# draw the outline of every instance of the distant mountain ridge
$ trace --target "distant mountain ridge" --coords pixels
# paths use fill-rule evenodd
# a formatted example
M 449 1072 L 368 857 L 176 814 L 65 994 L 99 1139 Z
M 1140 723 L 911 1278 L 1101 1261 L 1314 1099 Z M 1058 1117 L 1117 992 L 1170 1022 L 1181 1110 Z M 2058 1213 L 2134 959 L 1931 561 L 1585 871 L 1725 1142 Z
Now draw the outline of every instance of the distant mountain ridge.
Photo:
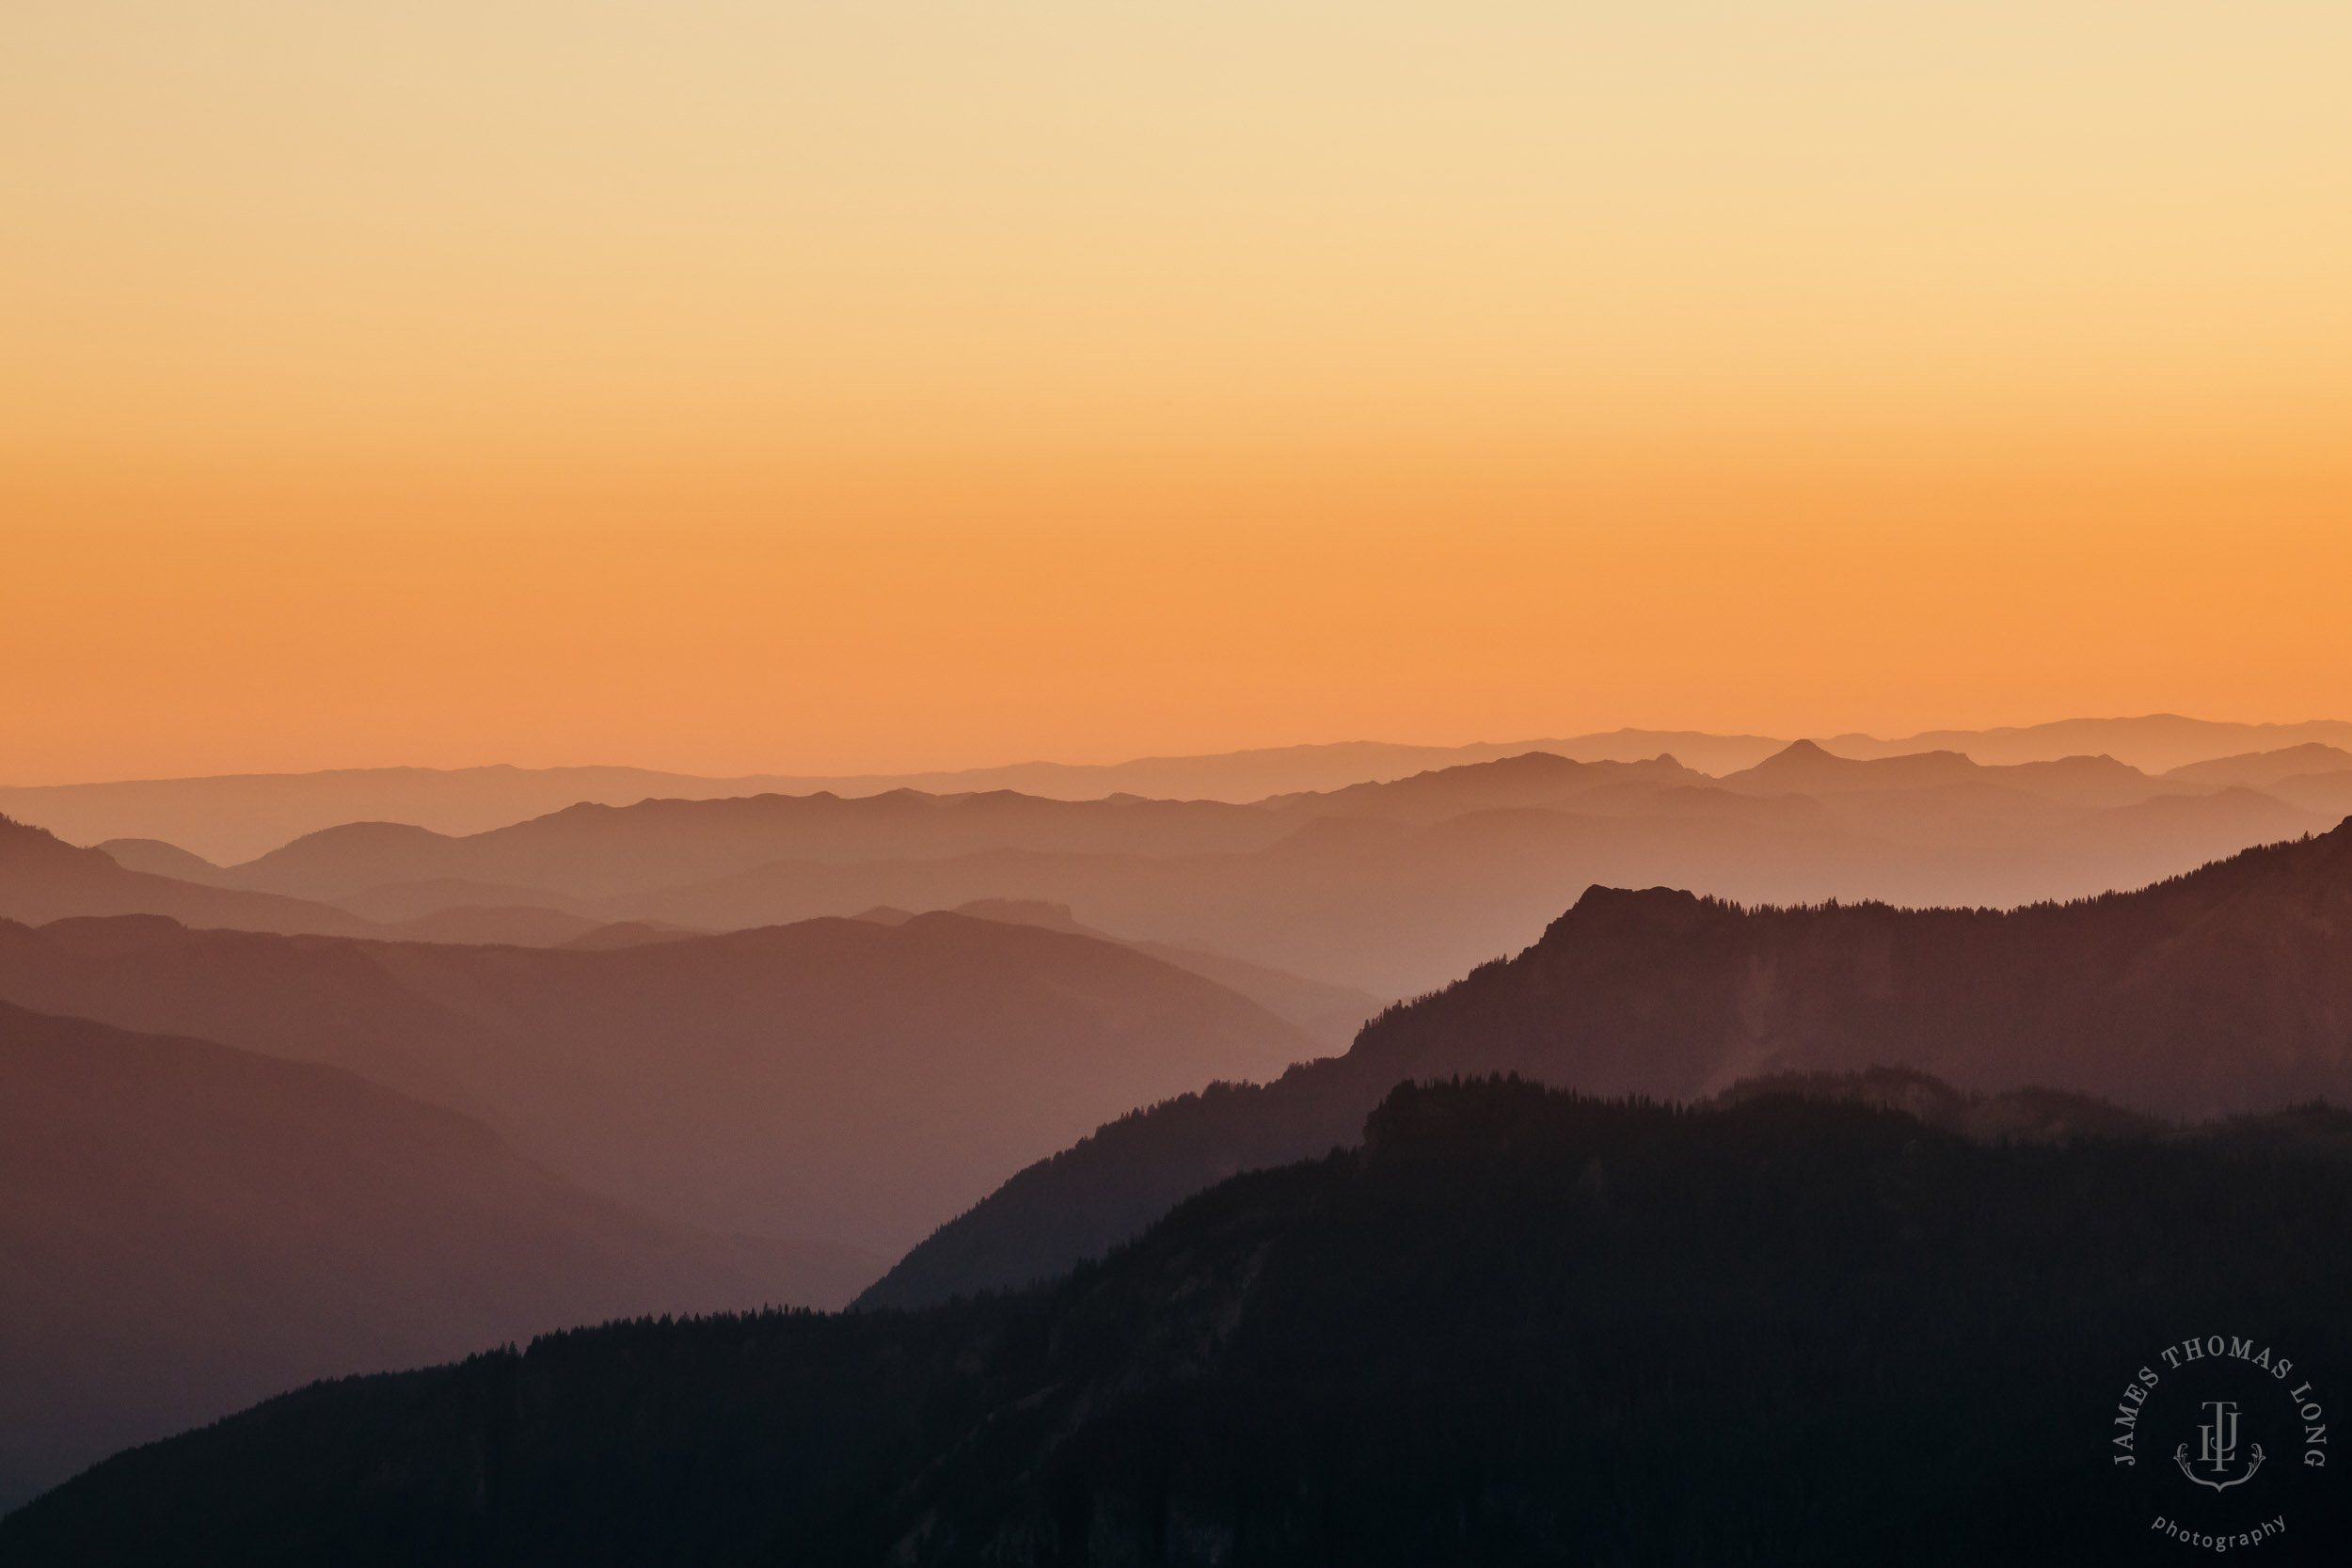
M 1876 905 L 1750 910 L 1666 889 L 1591 889 L 1531 947 L 1372 1022 L 1344 1055 L 1307 1064 L 1263 1086 L 1214 1086 L 1128 1116 L 1021 1175 L 913 1250 L 862 1302 L 911 1307 L 974 1291 L 1019 1286 L 1119 1243 L 1187 1195 L 1235 1172 L 1323 1153 L 1398 1081 L 1508 1072 L 1591 1094 L 1700 1101 L 1747 1078 L 1898 1068 L 1931 1074 L 1965 1092 L 1992 1093 L 2028 1084 L 2109 1101 L 2128 1110 L 2192 1120 L 2320 1099 L 2352 1104 L 2352 820 L 2325 836 L 2259 847 L 2137 892 L 2020 910 L 1900 911 Z
M 624 805 L 648 798 L 710 798 L 763 793 L 871 795 L 903 787 L 946 794 L 1001 789 L 1060 799 L 1097 799 L 1122 793 L 1152 798 L 1247 801 L 1287 793 L 1340 790 L 1356 784 L 1542 750 L 1578 760 L 1635 760 L 1666 752 L 1710 775 L 1744 769 L 1787 743 L 1761 736 L 1631 728 L 1566 737 L 1447 747 L 1366 742 L 1283 747 L 1188 757 L 1148 757 L 1113 765 L 1022 764 L 992 768 L 894 774 L 701 776 L 629 768 L 521 768 L 505 766 L 453 769 L 397 768 L 42 785 L 0 785 L 0 810 L 82 846 L 119 838 L 158 838 L 220 863 L 243 862 L 311 832 L 352 821 L 393 820 L 458 836 L 516 822 L 582 801 Z M 2024 728 L 1931 732 L 1893 741 L 1853 733 L 1828 738 L 1829 750 L 1856 757 L 1957 749 L 1989 765 L 2105 752 L 2153 773 L 2221 756 L 2317 742 L 2352 749 L 2352 723 L 2239 724 L 2157 715 L 2135 719 L 2077 720 Z
M 518 904 L 460 898 L 426 899 L 386 919 L 318 900 L 234 885 L 233 877 L 174 846 L 150 841 L 119 842 L 112 849 L 74 847 L 41 830 L 0 816 L 0 917 L 37 925 L 68 918 L 155 914 L 201 927 L 425 942 L 554 945 L 583 938 L 612 923 L 547 907 L 544 895 L 533 894 Z M 503 890 L 479 890 L 494 901 Z
M 373 924 L 328 905 L 273 893 L 201 884 L 124 867 L 103 851 L 66 845 L 46 832 L 0 816 L 0 917 L 40 924 L 64 918 L 137 913 L 160 914 L 199 925 L 289 932 L 358 935 L 375 929 Z
M 842 863 L 877 859 L 931 860 L 984 849 L 1009 848 L 1052 853 L 1172 854 L 1254 851 L 1279 840 L 1295 826 L 1278 814 L 1216 802 L 1159 801 L 1122 798 L 1073 803 L 1004 792 L 949 797 L 900 790 L 868 797 L 762 795 L 697 800 L 649 799 L 626 807 L 587 803 L 460 839 L 397 823 L 352 823 L 309 835 L 222 874 L 236 885 L 325 898 L 347 896 L 380 885 L 443 878 L 487 884 L 542 888 L 572 897 L 596 897 L 687 885 L 779 861 Z
M 1428 823 L 1472 811 L 1557 805 L 1619 785 L 1650 790 L 1711 783 L 1666 756 L 1645 761 L 1584 763 L 1532 752 L 1333 792 L 1286 795 L 1247 804 L 1118 796 L 1093 800 L 1062 800 L 1004 790 L 945 796 L 903 788 L 868 796 L 765 794 L 701 800 L 647 799 L 624 807 L 587 802 L 473 835 L 453 837 L 398 822 L 353 822 L 311 833 L 239 866 L 220 867 L 144 841 L 128 841 L 126 852 L 216 884 L 328 901 L 440 879 L 495 895 L 541 889 L 576 900 L 671 889 L 777 863 L 850 863 L 882 859 L 926 862 L 988 850 L 1149 856 L 1261 852 L 1326 816 Z
M 2229 755 L 2270 752 L 2312 742 L 2352 748 L 2352 721 L 2314 720 L 2290 723 L 2215 721 L 2165 713 L 2128 718 L 2066 720 L 2027 726 L 2006 726 L 1975 730 L 1932 730 L 1888 740 L 1852 732 L 1827 737 L 1825 745 L 1841 754 L 1865 758 L 1931 750 L 1959 750 L 1985 765 L 2025 763 L 2077 754 L 2110 754 L 2151 773 L 2162 773 L 2191 764 Z
M 402 824 L 348 824 L 295 842 L 244 866 L 220 868 L 142 840 L 116 846 L 132 865 L 323 903 L 390 927 L 384 936 L 551 945 L 584 940 L 599 923 L 723 931 L 892 907 L 946 910 L 990 898 L 1060 904 L 1125 940 L 1202 951 L 1375 995 L 1410 994 L 1443 983 L 1497 952 L 1526 944 L 1582 885 L 1678 885 L 1747 903 L 1877 899 L 1909 906 L 2019 904 L 2145 883 L 2245 847 L 2336 822 L 2280 797 L 2328 803 L 2331 775 L 2290 773 L 2270 795 L 2244 785 L 2325 756 L 2233 758 L 2187 782 L 2151 777 L 2107 756 L 1984 768 L 1955 752 L 1856 761 L 1801 741 L 1719 780 L 1666 757 L 1594 764 L 1538 752 L 1246 805 L 1119 798 L 1073 802 L 1011 794 L 760 797 L 580 806 L 461 839 Z
M 1359 783 L 1545 749 L 1588 760 L 1632 760 L 1672 749 L 1708 768 L 1742 767 L 1781 744 L 1764 737 L 1626 729 L 1564 739 L 1438 746 L 1358 742 L 1271 748 L 1200 756 L 1149 757 L 1109 766 L 1041 763 L 894 774 L 705 776 L 612 767 L 531 769 L 503 766 L 452 769 L 395 768 L 40 785 L 0 785 L 0 809 L 82 845 L 120 838 L 167 840 L 220 863 L 247 860 L 305 834 L 352 821 L 387 820 L 416 824 L 451 836 L 481 832 L 584 802 L 625 806 L 647 799 L 715 799 L 767 793 L 867 796 L 906 789 L 936 794 L 1009 791 L 1058 800 L 1094 800 L 1118 795 L 1241 803 L 1279 794 L 1338 789 Z

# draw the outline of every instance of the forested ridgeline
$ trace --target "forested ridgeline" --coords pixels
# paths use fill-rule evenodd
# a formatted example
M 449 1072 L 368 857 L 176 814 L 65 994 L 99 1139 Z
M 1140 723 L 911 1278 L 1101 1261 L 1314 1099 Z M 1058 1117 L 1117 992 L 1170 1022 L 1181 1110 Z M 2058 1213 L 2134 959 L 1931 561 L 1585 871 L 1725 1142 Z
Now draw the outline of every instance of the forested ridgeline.
M 1128 1239 L 1184 1196 L 1232 1172 L 1317 1155 L 1343 1142 L 1390 1085 L 1407 1078 L 1510 1072 L 1594 1094 L 1695 1101 L 1772 1074 L 1841 1075 L 1889 1066 L 1931 1074 L 1969 1094 L 1994 1100 L 2033 1085 L 2177 1122 L 2201 1123 L 2319 1099 L 2352 1104 L 2352 823 L 2323 836 L 2265 846 L 2137 892 L 2017 910 L 1900 910 L 1876 905 L 1752 910 L 1672 890 L 1591 889 L 1531 947 L 1371 1022 L 1345 1055 L 1296 1068 L 1274 1084 L 1183 1097 L 1106 1126 L 1062 1154 L 1033 1165 L 916 1247 L 862 1299 L 868 1305 L 914 1306 L 1029 1282 Z M 2032 1116 L 2011 1101 L 2000 1116 Z
M 1894 1109 L 1771 1093 L 1704 1111 L 1593 1101 L 1512 1080 L 1399 1087 L 1379 1104 L 1357 1150 L 1230 1180 L 1182 1205 L 1134 1243 L 1044 1288 L 931 1309 L 617 1323 L 426 1371 L 314 1386 L 199 1432 L 117 1457 L 0 1524 L 0 1558 L 13 1564 L 795 1563 L 1972 1563 L 2137 1560 L 2169 1433 L 2152 1433 L 2148 1470 L 2110 1463 L 2118 1395 L 2162 1348 L 2207 1333 L 2252 1338 L 2336 1399 L 2352 1358 L 2352 1164 L 2310 1151 L 2343 1140 L 2344 1117 L 2314 1108 L 2228 1139 L 2077 1136 L 2056 1141 L 1976 1142 Z M 2266 1562 L 2344 1546 L 2323 1472 L 2295 1464 L 2303 1434 L 2248 1431 L 2277 1457 L 2233 1503 L 2275 1485 L 2292 1532 L 2265 1544 Z

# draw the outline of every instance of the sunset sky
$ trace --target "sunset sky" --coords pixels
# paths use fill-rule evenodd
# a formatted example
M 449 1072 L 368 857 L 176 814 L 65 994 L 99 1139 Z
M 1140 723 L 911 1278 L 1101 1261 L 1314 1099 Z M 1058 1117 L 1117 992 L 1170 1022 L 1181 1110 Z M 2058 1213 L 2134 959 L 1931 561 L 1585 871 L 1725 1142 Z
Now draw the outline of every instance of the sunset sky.
M 2299 3 L 700 3 L 129 4 L 15 0 L 0 11 L 0 783 L 385 764 L 625 762 L 701 771 L 898 769 L 1368 737 L 1446 742 L 1645 725 L 1802 735 L 2166 710 L 2257 721 L 2352 715 L 2352 7 Z

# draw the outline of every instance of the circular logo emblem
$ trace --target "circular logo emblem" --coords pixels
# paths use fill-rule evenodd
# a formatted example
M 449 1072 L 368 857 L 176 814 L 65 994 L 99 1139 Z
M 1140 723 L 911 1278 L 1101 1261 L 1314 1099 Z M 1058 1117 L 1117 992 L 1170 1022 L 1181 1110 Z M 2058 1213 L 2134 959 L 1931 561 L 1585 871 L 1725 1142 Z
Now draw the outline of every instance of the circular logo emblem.
M 2327 1394 L 2289 1352 L 2249 1337 L 2215 1335 L 2181 1340 L 2152 1354 L 2121 1387 L 2109 1423 L 2108 1460 L 2125 1494 L 2125 1528 L 2137 1530 L 2154 1556 L 2263 1550 L 2264 1560 L 2332 1560 L 2344 1543 L 2312 1539 L 2335 1530 L 2326 1481 L 2332 1460 Z

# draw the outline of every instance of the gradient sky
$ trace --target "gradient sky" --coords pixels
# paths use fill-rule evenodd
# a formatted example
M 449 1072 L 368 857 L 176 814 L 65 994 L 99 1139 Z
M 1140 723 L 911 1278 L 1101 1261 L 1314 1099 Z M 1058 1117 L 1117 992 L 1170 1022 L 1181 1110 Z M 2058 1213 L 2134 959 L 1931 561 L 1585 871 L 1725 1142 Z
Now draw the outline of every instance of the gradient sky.
M 1805 734 L 2151 710 L 2280 721 L 2352 712 L 2352 7 L 2329 3 L 1947 4 L 122 4 L 11 0 L 0 39 L 0 782 L 392 763 L 630 762 L 699 770 L 899 768 L 1365 737 L 1452 741 L 1643 724 Z

